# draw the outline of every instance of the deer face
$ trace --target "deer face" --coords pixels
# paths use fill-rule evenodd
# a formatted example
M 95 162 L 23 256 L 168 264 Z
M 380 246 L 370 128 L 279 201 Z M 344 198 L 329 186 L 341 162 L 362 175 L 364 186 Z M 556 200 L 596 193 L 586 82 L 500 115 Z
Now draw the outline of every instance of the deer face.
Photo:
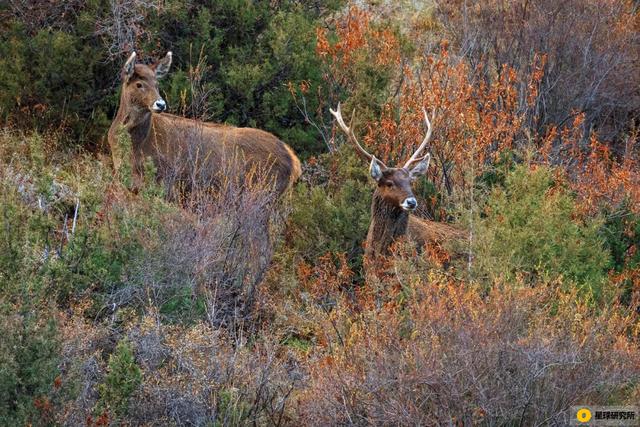
M 335 117 L 339 126 L 347 136 L 348 140 L 356 149 L 357 154 L 361 157 L 370 161 L 370 174 L 378 184 L 376 193 L 393 206 L 399 207 L 406 211 L 416 210 L 417 203 L 411 187 L 414 180 L 418 177 L 425 174 L 429 167 L 430 157 L 429 153 L 420 158 L 419 155 L 426 147 L 430 140 L 432 133 L 432 127 L 426 111 L 423 106 L 423 111 L 427 132 L 421 144 L 411 157 L 407 160 L 402 168 L 394 168 L 388 167 L 374 156 L 366 151 L 359 143 L 353 131 L 352 122 L 348 127 L 342 116 L 340 103 L 335 111 L 330 109 L 331 114 Z
M 158 80 L 165 76 L 168 72 L 172 61 L 172 53 L 168 52 L 166 56 L 161 60 L 150 66 L 142 64 L 136 64 L 136 54 L 134 51 L 125 64 L 122 71 L 123 83 L 123 96 L 128 105 L 134 110 L 139 112 L 150 111 L 157 113 L 163 112 L 166 108 L 166 103 L 160 95 L 158 87 Z
M 399 207 L 406 211 L 414 211 L 417 207 L 417 202 L 412 189 L 412 184 L 414 180 L 420 176 L 425 174 L 428 168 L 428 160 L 422 160 L 410 171 L 404 168 L 393 168 L 384 166 L 374 157 L 371 162 L 370 167 L 370 173 L 377 183 L 377 192 L 386 202 L 394 206 Z

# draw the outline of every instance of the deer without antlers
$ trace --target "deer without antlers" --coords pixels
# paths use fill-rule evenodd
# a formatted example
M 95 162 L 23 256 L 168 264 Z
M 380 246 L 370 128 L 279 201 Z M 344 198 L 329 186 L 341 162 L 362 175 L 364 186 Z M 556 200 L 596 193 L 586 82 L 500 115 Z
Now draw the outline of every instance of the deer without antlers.
M 374 193 L 371 208 L 372 217 L 366 241 L 365 257 L 370 259 L 378 255 L 388 255 L 390 246 L 394 240 L 407 234 L 414 241 L 420 245 L 432 243 L 440 243 L 448 240 L 462 237 L 461 231 L 447 224 L 423 219 L 409 214 L 416 209 L 418 204 L 412 189 L 412 184 L 415 179 L 427 172 L 430 162 L 430 153 L 420 155 L 427 147 L 432 135 L 432 124 L 425 109 L 423 108 L 424 119 L 427 129 L 425 137 L 418 148 L 400 168 L 388 167 L 380 160 L 365 150 L 358 141 L 353 130 L 353 116 L 348 127 L 342 116 L 341 107 L 339 103 L 336 110 L 330 109 L 340 128 L 345 133 L 350 144 L 354 146 L 359 156 L 370 163 L 369 169 L 371 177 L 377 182 L 377 187 Z
M 118 129 L 123 126 L 131 137 L 133 148 L 133 167 L 138 181 L 141 175 L 144 159 L 149 156 L 155 161 L 161 179 L 172 175 L 171 179 L 188 182 L 197 179 L 210 183 L 214 178 L 231 170 L 236 174 L 250 176 L 257 168 L 274 183 L 274 191 L 279 195 L 301 175 L 300 161 L 290 147 L 271 134 L 261 130 L 201 122 L 165 113 L 166 105 L 158 90 L 158 81 L 168 73 L 172 60 L 171 51 L 162 59 L 150 66 L 137 63 L 135 51 L 129 57 L 122 70 L 122 88 L 118 112 L 109 130 L 108 139 L 112 152 L 116 149 Z M 118 159 L 114 158 L 114 164 L 118 169 Z M 230 168 L 231 162 L 238 163 Z

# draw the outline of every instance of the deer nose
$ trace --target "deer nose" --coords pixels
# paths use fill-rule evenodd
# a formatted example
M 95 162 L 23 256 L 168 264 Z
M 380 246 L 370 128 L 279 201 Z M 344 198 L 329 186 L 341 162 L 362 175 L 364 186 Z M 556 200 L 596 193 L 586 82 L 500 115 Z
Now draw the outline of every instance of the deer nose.
M 152 107 L 153 111 L 156 112 L 163 112 L 166 108 L 166 103 L 163 99 L 159 99 L 155 101 Z
M 406 198 L 402 203 L 401 206 L 404 210 L 408 210 L 410 211 L 415 210 L 417 206 L 417 202 L 415 198 L 413 197 L 408 197 L 410 198 Z

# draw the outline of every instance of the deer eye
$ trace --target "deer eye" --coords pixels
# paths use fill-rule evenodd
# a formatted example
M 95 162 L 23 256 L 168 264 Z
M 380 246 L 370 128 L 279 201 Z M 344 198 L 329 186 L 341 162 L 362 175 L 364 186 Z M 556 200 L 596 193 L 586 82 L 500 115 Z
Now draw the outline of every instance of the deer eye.
M 394 186 L 393 182 L 387 181 L 385 184 L 386 187 L 390 188 Z
M 141 82 L 137 82 L 136 85 L 136 87 L 140 89 L 141 87 L 142 89 L 143 85 Z

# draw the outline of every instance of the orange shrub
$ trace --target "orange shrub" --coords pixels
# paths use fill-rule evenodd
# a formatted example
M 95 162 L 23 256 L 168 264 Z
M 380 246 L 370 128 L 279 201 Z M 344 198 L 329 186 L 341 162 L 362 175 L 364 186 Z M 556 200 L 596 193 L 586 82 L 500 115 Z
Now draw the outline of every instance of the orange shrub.
M 331 45 L 323 31 L 319 31 L 318 52 L 325 62 L 329 71 L 325 78 L 330 82 L 336 82 L 353 97 L 346 102 L 353 108 L 360 108 L 357 65 L 353 58 L 365 57 L 378 58 L 383 51 L 385 60 L 371 62 L 391 71 L 392 76 L 387 92 L 386 100 L 380 108 L 378 118 L 363 125 L 364 142 L 376 156 L 386 162 L 397 163 L 408 158 L 423 139 L 425 130 L 422 108 L 426 107 L 434 127 L 434 134 L 430 148 L 433 156 L 433 165 L 429 172 L 430 177 L 440 192 L 450 194 L 456 191 L 469 189 L 473 182 L 501 152 L 512 149 L 523 140 L 523 129 L 530 114 L 520 101 L 523 96 L 527 107 L 535 98 L 545 62 L 545 56 L 535 56 L 526 92 L 518 91 L 518 75 L 511 67 L 502 67 L 492 82 L 485 78 L 485 69 L 472 67 L 450 53 L 448 41 L 443 40 L 436 52 L 410 59 L 402 56 L 400 35 L 386 31 L 380 42 L 372 43 L 373 38 L 379 36 L 381 30 L 371 31 L 373 19 L 371 13 L 352 7 L 337 25 L 336 36 L 338 41 Z M 360 18 L 359 26 L 355 21 Z
M 585 213 L 593 214 L 604 208 L 611 210 L 619 208 L 623 202 L 627 201 L 632 211 L 636 213 L 640 212 L 640 154 L 637 146 L 639 134 L 636 129 L 625 138 L 624 149 L 619 153 L 613 152 L 610 144 L 599 139 L 596 132 L 587 137 L 584 130 L 584 114 L 577 114 L 570 126 L 563 129 L 559 132 L 556 127 L 551 128 L 543 145 L 543 152 L 548 153 L 553 145 L 552 141 L 557 139 L 560 143 L 555 145 L 555 161 L 559 163 L 563 165 L 578 196 L 579 205 Z M 553 162 L 554 160 L 547 155 L 546 162 Z
M 590 112 L 564 110 L 566 120 L 547 126 L 549 117 L 540 104 L 549 97 L 549 72 L 555 72 L 559 59 L 556 52 L 543 53 L 530 48 L 523 59 L 503 65 L 486 59 L 469 61 L 456 55 L 460 42 L 441 41 L 438 48 L 416 53 L 404 45 L 423 46 L 434 27 L 414 31 L 408 40 L 398 32 L 385 32 L 384 43 L 374 40 L 383 28 L 395 25 L 377 18 L 374 9 L 362 10 L 354 6 L 337 20 L 335 38 L 329 38 L 325 30 L 319 30 L 317 51 L 324 61 L 327 71 L 325 78 L 331 88 L 337 84 L 348 97 L 343 110 L 348 113 L 352 108 L 364 112 L 365 123 L 356 123 L 356 131 L 369 150 L 388 164 L 397 164 L 408 157 L 423 139 L 425 132 L 422 108 L 426 107 L 434 126 L 434 134 L 429 148 L 432 154 L 432 164 L 427 176 L 437 192 L 430 204 L 437 206 L 431 214 L 437 218 L 447 218 L 445 211 L 435 203 L 437 196 L 444 196 L 445 202 L 461 201 L 466 211 L 477 211 L 477 186 L 479 177 L 495 171 L 498 160 L 513 152 L 535 152 L 528 160 L 553 165 L 575 192 L 580 214 L 595 215 L 602 211 L 615 212 L 625 203 L 636 213 L 640 204 L 640 156 L 637 143 L 639 134 L 633 124 L 615 145 L 601 138 L 587 126 L 593 119 Z M 389 76 L 382 101 L 372 106 L 363 99 L 363 79 L 358 58 L 377 58 L 382 50 L 386 61 L 369 61 Z M 597 19 L 615 22 L 614 27 L 620 30 L 609 43 L 615 51 L 634 37 L 626 4 L 618 6 L 609 1 L 599 5 L 589 1 L 586 9 L 609 10 L 611 14 Z M 502 3 L 488 0 L 469 11 L 478 24 L 496 14 L 482 15 L 486 11 L 498 8 L 509 25 L 515 23 L 508 18 L 522 5 L 501 9 Z M 594 24 L 578 12 L 574 1 L 561 13 L 576 13 L 571 17 L 588 26 Z M 446 23 L 455 22 L 454 10 L 441 3 L 438 16 Z M 536 17 L 550 5 L 546 3 L 527 12 Z M 625 56 L 620 66 L 627 70 L 629 57 Z M 592 60 L 602 52 L 588 52 Z M 370 87 L 371 93 L 379 89 Z
M 299 416 L 308 423 L 318 425 L 352 424 L 379 425 L 508 424 L 568 423 L 568 407 L 579 402 L 591 404 L 632 403 L 639 397 L 640 363 L 638 316 L 634 310 L 617 306 L 592 308 L 574 293 L 561 293 L 556 286 L 518 287 L 497 285 L 486 293 L 459 282 L 438 271 L 417 271 L 402 255 L 393 260 L 396 267 L 396 279 L 403 291 L 394 296 L 396 302 L 363 311 L 357 318 L 351 317 L 351 324 L 344 336 L 344 344 L 326 357 L 311 362 L 309 385 L 301 397 Z
M 442 32 L 452 39 L 452 45 L 474 64 L 483 64 L 486 68 L 497 69 L 504 63 L 517 70 L 519 90 L 525 90 L 533 56 L 537 51 L 548 54 L 540 89 L 535 95 L 533 104 L 536 109 L 538 130 L 543 130 L 546 126 L 570 122 L 573 110 L 586 111 L 586 129 L 594 128 L 608 140 L 622 141 L 633 117 L 637 117 L 640 106 L 640 72 L 638 68 L 640 32 L 636 2 L 628 0 L 569 0 L 561 2 L 546 0 L 531 2 L 527 0 L 481 0 L 471 3 L 459 0 L 436 0 L 434 10 Z

